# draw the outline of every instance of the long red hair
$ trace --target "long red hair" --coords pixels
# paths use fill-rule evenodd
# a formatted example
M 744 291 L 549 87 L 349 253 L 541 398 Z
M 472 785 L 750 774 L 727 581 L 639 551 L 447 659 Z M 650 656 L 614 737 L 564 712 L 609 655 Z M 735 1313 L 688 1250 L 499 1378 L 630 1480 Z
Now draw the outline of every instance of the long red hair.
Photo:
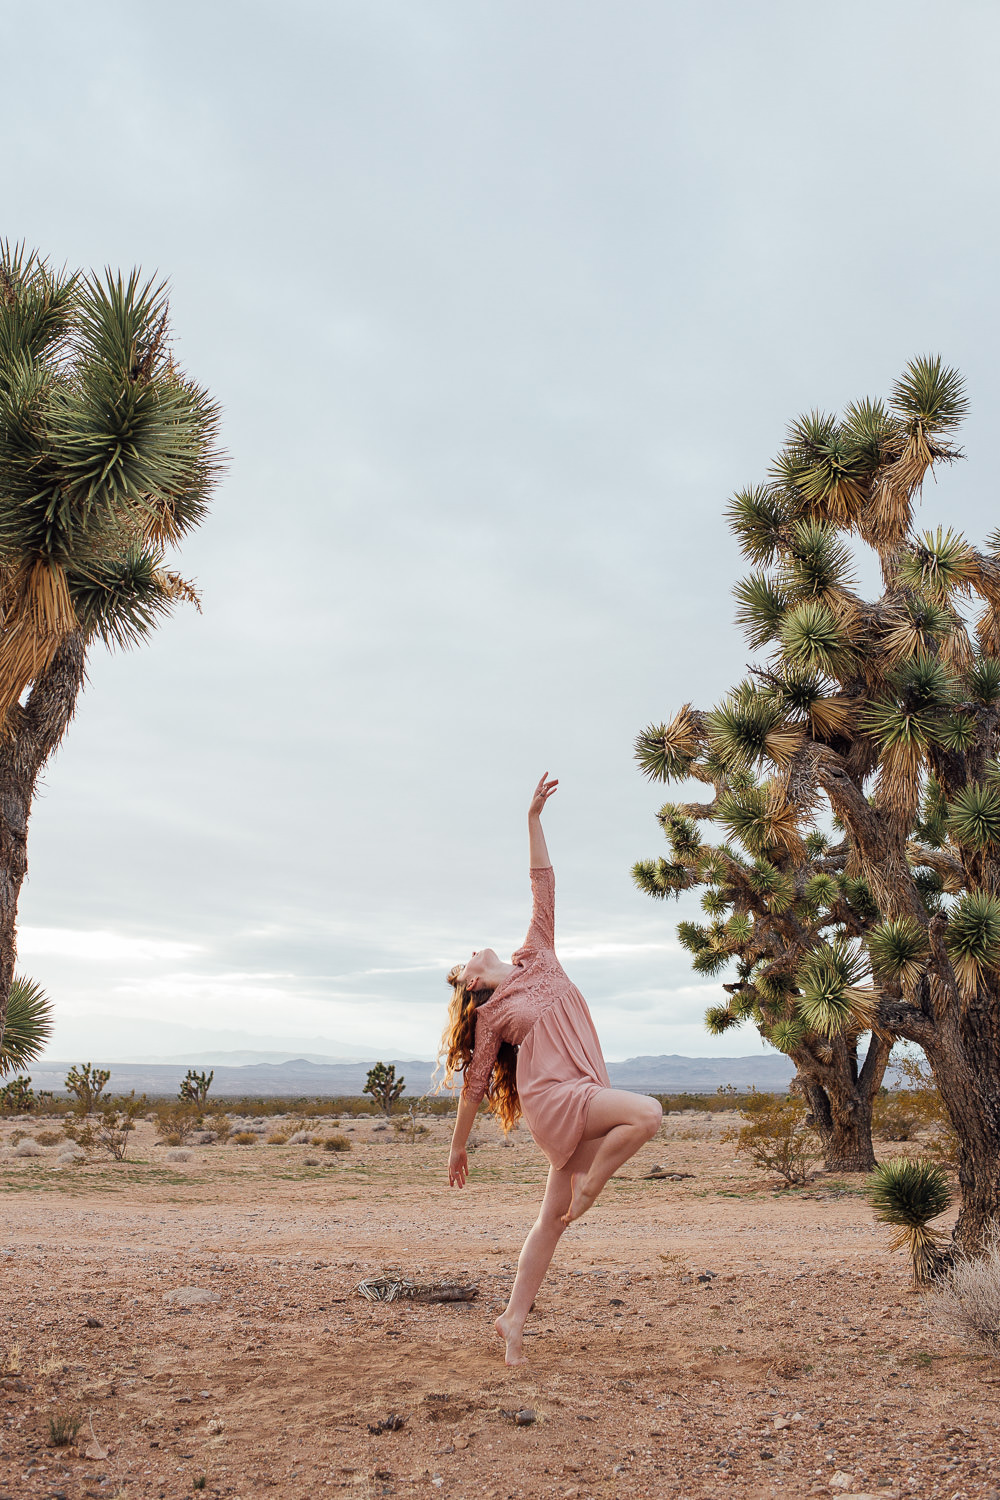
M 453 991 L 439 1053 L 439 1065 L 444 1064 L 444 1076 L 439 1088 L 451 1088 L 457 1071 L 465 1072 L 474 1054 L 477 1008 L 493 993 L 492 989 L 468 990 L 463 980 L 464 966 L 459 963 L 450 970 L 447 977 Z M 517 1048 L 509 1043 L 502 1042 L 487 1087 L 486 1101 L 488 1109 L 498 1120 L 506 1133 L 513 1129 L 521 1115 L 516 1079 Z

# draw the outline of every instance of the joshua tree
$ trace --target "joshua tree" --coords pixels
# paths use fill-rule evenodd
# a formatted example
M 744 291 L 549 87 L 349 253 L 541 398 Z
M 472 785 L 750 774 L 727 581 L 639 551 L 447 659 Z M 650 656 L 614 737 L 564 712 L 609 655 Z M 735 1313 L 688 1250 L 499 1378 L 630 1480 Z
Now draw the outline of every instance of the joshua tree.
M 363 1092 L 370 1095 L 387 1116 L 391 1115 L 393 1105 L 402 1095 L 406 1079 L 401 1077 L 396 1081 L 394 1064 L 386 1065 L 380 1061 L 369 1070 Z
M 198 1073 L 189 1068 L 180 1086 L 179 1097 L 181 1101 L 204 1106 L 212 1082 L 214 1078 L 214 1069 L 207 1074 L 203 1072 Z
M 88 1062 L 79 1067 L 72 1066 L 66 1078 L 65 1085 L 67 1092 L 76 1095 L 78 1113 L 85 1116 L 93 1112 L 100 1104 L 102 1095 L 111 1075 L 109 1070 L 95 1068 Z
M 9 995 L 6 1022 L 0 1045 L 0 1077 L 24 1067 L 41 1053 L 51 1034 L 52 1026 L 52 1011 L 51 1004 L 41 987 L 23 976 L 15 976 Z
M 885 404 L 868 399 L 848 406 L 842 418 L 813 413 L 794 422 L 766 485 L 737 494 L 728 511 L 731 526 L 755 571 L 735 588 L 739 618 L 753 649 L 770 649 L 716 709 L 705 713 L 684 706 L 671 724 L 648 727 L 636 743 L 640 765 L 652 779 L 698 780 L 712 788 L 711 801 L 666 807 L 659 816 L 671 842 L 672 858 L 640 863 L 633 873 L 642 888 L 659 897 L 704 885 L 708 925 L 681 924 L 681 936 L 701 973 L 736 967 L 726 1003 L 709 1009 L 708 1025 L 717 1032 L 748 1018 L 793 1060 L 831 1157 L 861 1168 L 870 1157 L 869 1112 L 894 1037 L 922 1046 L 958 1138 L 962 1206 L 954 1236 L 960 1249 L 975 1252 L 1000 1208 L 1000 764 L 1000 532 L 979 551 L 953 530 L 915 534 L 912 510 L 928 470 L 961 456 L 950 440 L 967 407 L 960 376 L 933 357 L 913 361 Z M 851 535 L 873 548 L 881 566 L 884 593 L 872 603 L 862 598 L 852 577 Z M 715 822 L 732 840 L 715 848 L 702 842 L 700 824 Z M 870 1030 L 867 1057 L 859 1068 L 858 1037 Z M 962 609 L 968 600 L 982 606 L 972 627 Z
M 165 551 L 201 521 L 219 464 L 216 447 L 217 411 L 204 392 L 181 373 L 170 355 L 165 287 L 138 277 L 70 275 L 53 270 L 37 255 L 0 243 L 0 1041 L 14 972 L 16 907 L 27 866 L 27 828 L 37 777 L 69 726 L 83 681 L 87 652 L 98 639 L 108 646 L 135 646 L 178 600 L 197 601 L 193 588 L 166 565 Z

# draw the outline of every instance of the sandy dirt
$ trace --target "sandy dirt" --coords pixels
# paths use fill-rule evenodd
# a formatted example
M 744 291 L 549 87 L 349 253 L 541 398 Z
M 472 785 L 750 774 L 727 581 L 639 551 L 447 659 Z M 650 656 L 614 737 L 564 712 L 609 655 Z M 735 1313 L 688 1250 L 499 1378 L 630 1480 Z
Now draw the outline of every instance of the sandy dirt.
M 478 1127 L 469 1186 L 448 1189 L 444 1120 L 416 1144 L 347 1120 L 353 1151 L 334 1155 L 306 1145 L 195 1145 L 188 1161 L 169 1161 L 148 1123 L 135 1133 L 127 1161 L 57 1165 L 57 1145 L 24 1160 L 10 1150 L 11 1122 L 0 1128 L 2 1322 L 0 1326 L 0 1500 L 214 1496 L 302 1500 L 343 1491 L 352 1496 L 781 1497 L 865 1494 L 1000 1500 L 1000 1441 L 996 1428 L 1000 1364 L 968 1352 L 937 1326 L 852 1180 L 819 1177 L 807 1190 L 775 1192 L 719 1139 L 725 1116 L 674 1115 L 563 1241 L 528 1325 L 528 1365 L 508 1371 L 491 1325 L 510 1285 L 518 1250 L 539 1203 L 545 1166 L 523 1129 L 507 1147 L 491 1123 Z M 356 1293 L 358 1281 L 385 1271 L 478 1283 L 474 1304 L 369 1304 Z M 50 1446 L 50 1422 L 67 1412 L 85 1418 L 73 1447 Z M 692 1175 L 676 1181 L 644 1178 L 656 1163 Z M 391 1414 L 405 1419 L 397 1431 L 370 1431 Z M 13 1122 L 36 1137 L 49 1122 Z

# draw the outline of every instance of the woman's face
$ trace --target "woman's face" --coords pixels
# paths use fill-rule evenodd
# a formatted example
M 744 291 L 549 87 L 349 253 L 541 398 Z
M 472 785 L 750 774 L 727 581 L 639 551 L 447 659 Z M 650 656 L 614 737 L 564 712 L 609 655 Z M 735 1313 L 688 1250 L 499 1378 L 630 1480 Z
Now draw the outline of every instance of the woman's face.
M 493 977 L 499 956 L 489 947 L 474 952 L 464 966 L 463 978 L 467 991 L 488 988 L 495 984 Z

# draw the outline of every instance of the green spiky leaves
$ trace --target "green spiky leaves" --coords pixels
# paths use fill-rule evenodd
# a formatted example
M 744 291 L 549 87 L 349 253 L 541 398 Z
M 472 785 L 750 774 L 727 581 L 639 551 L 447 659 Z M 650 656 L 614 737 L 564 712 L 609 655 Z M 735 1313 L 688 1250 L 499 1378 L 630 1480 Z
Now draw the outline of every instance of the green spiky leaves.
M 789 601 L 785 592 L 764 573 L 753 573 L 737 584 L 733 591 L 737 604 L 736 619 L 752 648 L 757 649 L 777 638 Z
M 903 375 L 892 387 L 890 402 L 892 409 L 907 423 L 918 423 L 929 432 L 943 432 L 952 430 L 961 424 L 969 410 L 963 376 L 955 369 L 944 365 L 940 355 L 918 357 L 909 363 Z
M 911 988 L 923 971 L 929 947 L 926 931 L 912 917 L 885 921 L 873 927 L 867 935 L 866 941 L 873 969 L 876 975 L 892 980 L 898 979 Z
M 702 735 L 701 716 L 692 712 L 690 705 L 684 705 L 669 725 L 649 725 L 637 738 L 635 744 L 635 756 L 642 772 L 648 779 L 655 781 L 682 779 L 691 774 L 692 766 L 701 744 Z
M 710 747 L 722 765 L 731 771 L 753 770 L 768 758 L 777 766 L 785 766 L 802 743 L 802 730 L 787 724 L 784 710 L 771 694 L 761 691 L 751 682 L 744 682 L 704 719 Z
M 988 892 L 980 890 L 966 893 L 956 905 L 950 916 L 946 936 L 947 945 L 960 987 L 966 995 L 974 994 L 986 971 L 994 969 L 1000 964 L 1000 900 Z
M 869 1026 L 875 997 L 871 992 L 858 990 L 857 982 L 865 971 L 865 965 L 857 949 L 846 938 L 838 937 L 832 941 L 820 944 L 805 958 L 798 971 L 798 984 L 801 992 L 794 1002 L 798 1018 L 809 1030 L 825 1037 L 863 1030 Z
M 52 1005 L 45 993 L 34 981 L 19 975 L 14 978 L 9 997 L 6 1018 L 0 1049 L 0 1077 L 23 1069 L 44 1050 L 52 1031 Z
M 918 1283 L 931 1279 L 937 1269 L 938 1245 L 943 1236 L 929 1224 L 948 1209 L 951 1199 L 947 1177 L 942 1167 L 926 1159 L 897 1158 L 879 1164 L 868 1179 L 866 1193 L 877 1220 L 897 1228 L 898 1232 L 892 1243 L 892 1248 L 907 1248 L 911 1257 L 914 1281 Z
M 949 804 L 947 815 L 947 831 L 953 841 L 971 850 L 984 851 L 1000 848 L 1000 786 L 993 782 L 981 783 L 970 783 Z
M 849 654 L 849 642 L 843 628 L 831 610 L 823 603 L 807 599 L 785 615 L 779 631 L 784 660 L 791 666 L 807 672 L 818 672 L 833 676 L 844 670 Z
M 755 564 L 767 566 L 772 563 L 784 544 L 784 528 L 788 519 L 786 507 L 777 491 L 772 487 L 760 487 L 739 492 L 732 500 L 727 510 L 727 518 L 731 529 L 737 537 L 743 554 Z

